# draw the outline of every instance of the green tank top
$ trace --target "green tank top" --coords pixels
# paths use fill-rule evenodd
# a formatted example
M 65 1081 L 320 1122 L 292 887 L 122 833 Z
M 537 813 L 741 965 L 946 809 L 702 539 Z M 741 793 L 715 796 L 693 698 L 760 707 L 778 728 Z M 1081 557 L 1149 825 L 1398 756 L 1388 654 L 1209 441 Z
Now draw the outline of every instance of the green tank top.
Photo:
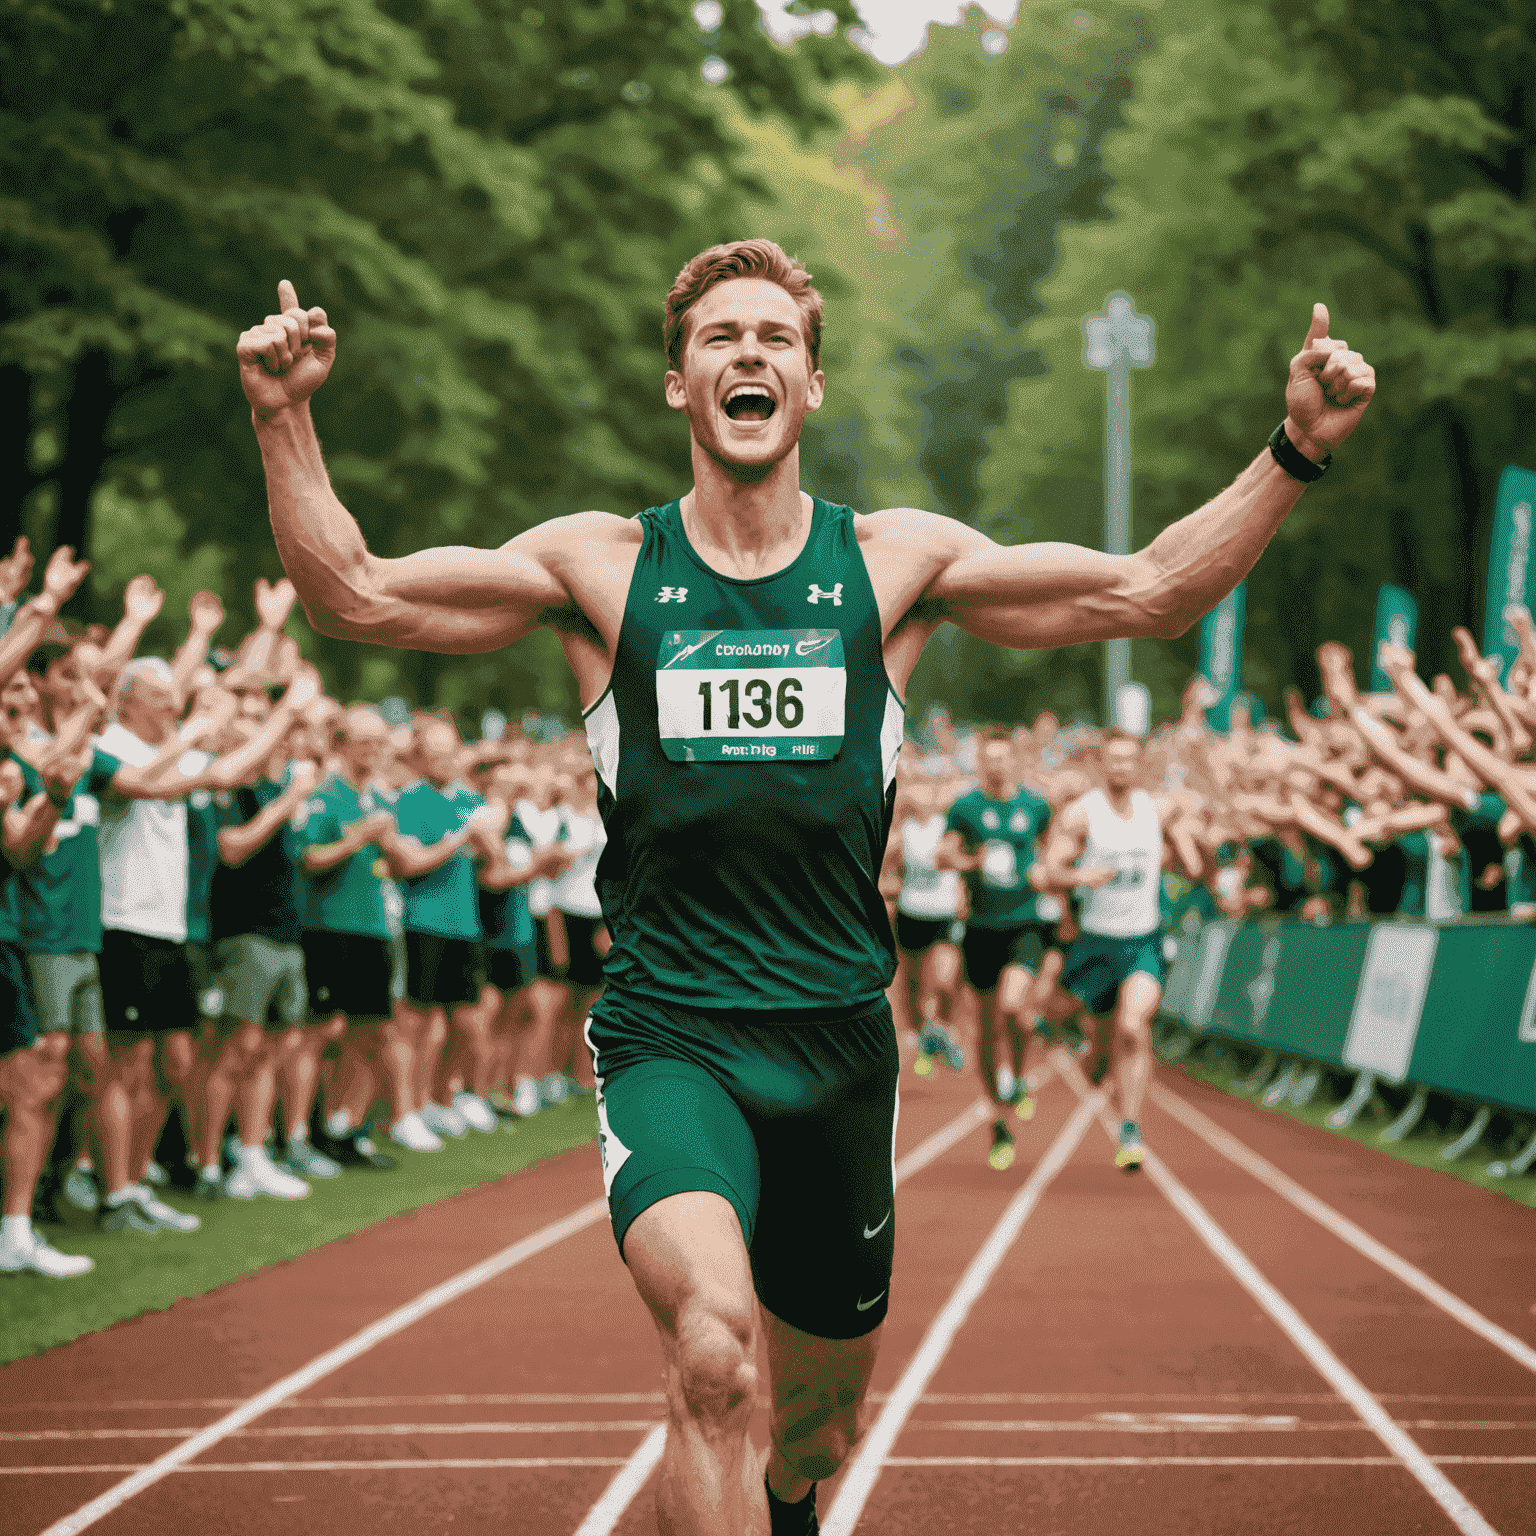
M 608 986 L 694 1009 L 774 1013 L 846 1010 L 878 998 L 894 974 L 894 945 L 877 880 L 890 823 L 896 761 L 903 737 L 903 707 L 886 678 L 878 609 L 848 508 L 816 500 L 807 544 L 789 568 L 767 577 L 741 581 L 715 573 L 691 550 L 676 501 L 640 514 L 644 538 L 627 597 L 610 686 L 585 717 L 608 841 L 597 872 L 599 894 L 613 941 L 604 966 Z

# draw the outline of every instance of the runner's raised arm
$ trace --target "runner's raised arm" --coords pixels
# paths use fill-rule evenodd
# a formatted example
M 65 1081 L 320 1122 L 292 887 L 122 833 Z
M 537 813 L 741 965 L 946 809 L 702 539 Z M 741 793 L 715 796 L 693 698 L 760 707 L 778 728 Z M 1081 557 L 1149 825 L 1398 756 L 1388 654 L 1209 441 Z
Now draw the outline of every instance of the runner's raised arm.
M 546 622 L 563 628 L 581 624 L 571 593 L 542 557 L 553 545 L 568 550 L 579 542 L 591 553 L 606 525 L 624 526 L 624 519 L 590 512 L 542 526 L 496 550 L 444 546 L 392 560 L 370 554 L 359 527 L 330 484 L 308 403 L 330 372 L 338 342 L 322 308 L 300 309 L 292 283 L 279 283 L 280 312 L 242 334 L 237 345 L 242 384 L 249 401 L 266 472 L 271 520 L 280 556 L 314 627 L 327 636 L 450 653 L 484 652 L 505 646 Z

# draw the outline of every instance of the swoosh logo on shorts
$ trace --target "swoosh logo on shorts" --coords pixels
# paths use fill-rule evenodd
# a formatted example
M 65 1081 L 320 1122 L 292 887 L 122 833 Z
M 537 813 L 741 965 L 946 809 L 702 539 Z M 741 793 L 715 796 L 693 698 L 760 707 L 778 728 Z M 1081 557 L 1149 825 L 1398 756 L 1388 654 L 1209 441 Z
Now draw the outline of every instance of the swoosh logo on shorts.
M 801 640 L 796 643 L 796 655 L 803 657 L 809 655 L 818 650 L 830 645 L 835 636 L 829 635 L 819 640 Z
M 875 1297 L 866 1302 L 860 1298 L 856 1303 L 856 1309 L 861 1312 L 868 1310 L 880 1301 L 887 1292 L 883 1290 Z
M 893 1207 L 882 1221 L 882 1222 L 872 1229 L 867 1226 L 864 1230 L 864 1235 L 865 1239 L 871 1239 L 879 1233 L 889 1221 L 893 1212 Z

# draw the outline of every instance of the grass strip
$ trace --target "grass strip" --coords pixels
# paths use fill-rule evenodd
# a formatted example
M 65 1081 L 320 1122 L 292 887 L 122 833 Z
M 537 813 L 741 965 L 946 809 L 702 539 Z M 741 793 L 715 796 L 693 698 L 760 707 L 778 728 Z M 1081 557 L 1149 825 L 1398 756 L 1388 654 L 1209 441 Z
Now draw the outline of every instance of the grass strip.
M 71 1226 L 42 1228 L 45 1237 L 64 1252 L 89 1254 L 97 1263 L 92 1273 L 62 1281 L 34 1275 L 0 1276 L 0 1363 L 18 1359 L 212 1290 L 398 1215 L 490 1183 L 595 1138 L 598 1127 L 592 1098 L 574 1098 L 491 1135 L 473 1133 L 435 1153 L 418 1153 L 380 1142 L 400 1163 L 394 1171 L 347 1170 L 336 1179 L 313 1181 L 309 1198 L 287 1203 L 269 1198 L 197 1202 L 179 1191 L 156 1191 L 166 1202 L 199 1215 L 203 1229 L 193 1234 L 160 1233 L 154 1236 L 98 1232 L 85 1212 Z
M 1339 1101 L 1321 1087 L 1313 1101 L 1299 1108 L 1287 1099 L 1274 1109 L 1262 1103 L 1262 1093 L 1242 1092 L 1243 1073 L 1235 1069 L 1186 1060 L 1159 1063 L 1162 1067 L 1176 1066 L 1194 1081 L 1242 1099 L 1270 1113 L 1279 1114 L 1342 1139 L 1348 1139 L 1375 1152 L 1494 1192 L 1529 1207 L 1536 1207 L 1536 1168 L 1523 1176 L 1491 1177 L 1485 1171 L 1492 1149 L 1480 1144 L 1456 1162 L 1448 1162 L 1439 1154 L 1453 1133 L 1424 1127 L 1400 1142 L 1382 1143 L 1378 1136 L 1394 1117 L 1370 1118 L 1368 1110 L 1350 1127 L 1335 1130 L 1326 1120 Z

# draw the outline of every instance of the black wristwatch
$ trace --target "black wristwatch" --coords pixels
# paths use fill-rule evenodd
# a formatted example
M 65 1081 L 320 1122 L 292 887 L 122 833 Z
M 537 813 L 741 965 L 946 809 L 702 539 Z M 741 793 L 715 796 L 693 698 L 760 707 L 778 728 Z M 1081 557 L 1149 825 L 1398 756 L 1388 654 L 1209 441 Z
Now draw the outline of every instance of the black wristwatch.
M 1322 477 L 1332 461 L 1332 453 L 1326 453 L 1320 461 L 1313 461 L 1300 452 L 1287 436 L 1282 422 L 1276 428 L 1268 441 L 1268 447 L 1277 464 L 1288 474 L 1302 482 L 1310 483 Z

